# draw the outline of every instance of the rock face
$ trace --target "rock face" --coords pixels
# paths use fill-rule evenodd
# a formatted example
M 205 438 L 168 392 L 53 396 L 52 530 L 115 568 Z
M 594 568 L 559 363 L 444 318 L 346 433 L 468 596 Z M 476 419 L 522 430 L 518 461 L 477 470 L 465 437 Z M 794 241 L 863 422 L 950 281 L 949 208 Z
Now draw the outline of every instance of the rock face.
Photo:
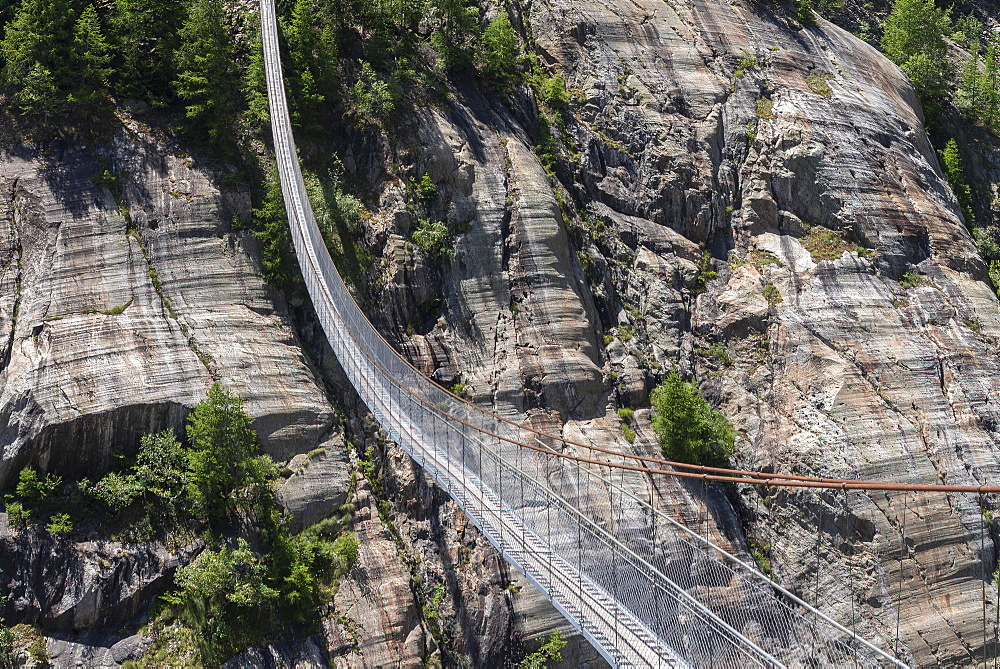
M 5 333 L 0 340 L 0 483 L 28 463 L 75 476 L 104 469 L 112 446 L 134 448 L 142 434 L 180 424 L 189 409 L 202 399 L 212 381 L 219 381 L 245 400 L 263 442 L 279 460 L 312 448 L 329 429 L 333 414 L 305 362 L 282 310 L 258 277 L 250 237 L 231 233 L 227 221 L 248 212 L 246 194 L 223 192 L 210 175 L 172 148 L 147 137 L 125 133 L 99 155 L 66 146 L 45 154 L 27 147 L 6 150 L 0 159 L 0 263 L 0 329 Z
M 566 79 L 572 102 L 566 130 L 567 152 L 554 184 L 528 150 L 532 129 L 469 94 L 440 112 L 424 112 L 411 128 L 420 141 L 395 167 L 405 176 L 429 175 L 439 188 L 434 208 L 454 231 L 454 257 L 442 264 L 402 248 L 409 222 L 387 184 L 373 237 L 386 243 L 388 304 L 382 312 L 408 353 L 438 378 L 463 381 L 466 395 L 505 415 L 623 450 L 656 450 L 645 426 L 632 446 L 621 438 L 614 406 L 641 404 L 653 382 L 674 366 L 696 377 L 741 433 L 735 463 L 748 468 L 850 478 L 973 484 L 998 481 L 999 304 L 923 128 L 922 111 L 905 76 L 874 49 L 827 21 L 808 28 L 749 3 L 577 2 L 549 0 L 531 5 L 530 19 L 538 53 Z M 983 524 L 977 500 L 964 497 L 794 493 L 761 496 L 746 489 L 734 515 L 728 501 L 664 482 L 659 492 L 679 517 L 700 518 L 699 503 L 718 514 L 706 531 L 748 558 L 742 531 L 768 550 L 774 575 L 871 639 L 917 664 L 962 663 L 983 655 L 981 584 L 994 570 L 993 526 Z M 418 332 L 402 332 L 416 305 L 442 300 Z M 992 620 L 997 592 L 986 583 L 986 620 Z M 553 204 L 568 198 L 578 214 L 568 216 Z M 613 335 L 602 350 L 594 334 Z M 428 279 L 443 287 L 428 294 Z
M 171 586 L 170 576 L 177 565 L 186 563 L 201 546 L 201 541 L 174 553 L 157 544 L 127 544 L 105 541 L 75 543 L 29 532 L 12 535 L 4 523 L 0 536 L 0 589 L 6 596 L 0 614 L 4 619 L 37 624 L 48 630 L 81 630 L 100 626 L 111 627 L 123 624 L 144 610 L 153 599 Z
M 1000 308 L 923 127 L 920 108 L 905 76 L 871 47 L 825 21 L 806 29 L 772 8 L 746 2 L 541 0 L 527 9 L 536 50 L 546 65 L 563 75 L 570 93 L 560 161 L 548 172 L 531 148 L 539 140 L 530 98 L 523 90 L 509 106 L 466 89 L 408 120 L 395 140 L 345 131 L 342 157 L 348 177 L 372 189 L 373 217 L 364 223 L 364 241 L 377 254 L 370 315 L 415 364 L 485 407 L 574 440 L 629 452 L 658 453 L 644 404 L 653 385 L 674 367 L 699 379 L 703 391 L 740 432 L 734 464 L 750 469 L 908 482 L 996 483 L 1000 458 Z M 279 495 L 303 526 L 350 502 L 356 509 L 351 528 L 361 540 L 360 558 L 325 611 L 321 636 L 249 650 L 232 665 L 420 666 L 428 662 L 497 667 L 535 648 L 564 620 L 509 569 L 449 500 L 398 449 L 375 442 L 305 306 L 288 311 L 257 277 L 254 242 L 227 224 L 249 208 L 244 193 L 226 191 L 212 174 L 139 127 L 97 152 L 7 148 L 0 167 L 0 483 L 28 462 L 74 475 L 103 468 L 112 447 L 181 421 L 215 379 L 247 399 L 263 444 L 294 471 Z M 875 642 L 916 665 L 954 665 L 1000 651 L 983 640 L 983 583 L 986 620 L 996 620 L 994 500 L 954 496 L 740 490 L 732 495 L 686 483 L 629 476 L 626 485 L 746 559 L 770 564 L 774 577 Z M 79 546 L 66 553 L 0 536 L 4 586 L 19 593 L 3 611 L 56 625 L 90 625 L 132 614 L 169 560 L 151 548 L 120 571 L 100 572 L 82 555 L 111 549 Z M 437 188 L 425 214 L 450 226 L 453 255 L 431 257 L 406 241 L 415 224 L 403 180 L 427 175 Z M 356 476 L 317 373 L 348 410 L 348 432 L 378 453 L 377 491 Z M 569 630 L 563 666 L 599 666 L 599 656 Z M 1000 149 L 988 144 L 970 170 L 983 181 L 1000 182 Z M 14 558 L 44 549 L 58 558 L 36 574 Z M 637 406 L 634 442 L 625 441 L 616 408 Z M 78 576 L 40 590 L 33 584 L 63 568 Z M 91 592 L 118 591 L 114 606 L 96 604 Z

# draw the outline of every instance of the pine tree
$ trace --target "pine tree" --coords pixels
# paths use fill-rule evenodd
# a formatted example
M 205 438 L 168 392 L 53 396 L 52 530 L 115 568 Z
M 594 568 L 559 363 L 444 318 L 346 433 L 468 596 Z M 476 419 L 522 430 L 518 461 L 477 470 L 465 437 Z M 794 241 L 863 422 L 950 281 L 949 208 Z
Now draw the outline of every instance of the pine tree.
M 292 276 L 290 268 L 292 264 L 291 254 L 292 242 L 280 184 L 275 166 L 273 166 L 265 183 L 266 190 L 260 207 L 252 211 L 257 230 L 254 234 L 262 243 L 263 276 L 270 285 L 279 286 L 288 282 Z
M 288 50 L 290 65 L 288 69 L 289 87 L 292 93 L 290 103 L 293 120 L 298 127 L 310 134 L 322 133 L 324 127 L 322 121 L 324 103 L 331 99 L 336 89 L 337 33 L 333 16 L 323 5 L 315 6 L 311 0 L 296 0 L 287 19 L 282 24 Z
M 102 32 L 96 8 L 91 5 L 84 9 L 74 27 L 73 67 L 77 73 L 76 88 L 70 99 L 79 104 L 82 113 L 93 114 L 107 107 L 107 80 L 110 73 L 109 63 L 110 59 L 108 45 Z
M 45 119 L 56 118 L 63 113 L 69 90 L 76 78 L 72 65 L 74 14 L 68 0 L 23 0 L 15 16 L 6 26 L 0 51 L 3 61 L 3 82 L 13 90 L 18 109 L 24 114 Z
M 238 89 L 236 71 L 233 61 L 233 47 L 221 0 L 195 0 L 179 33 L 181 45 L 175 55 L 177 75 L 174 85 L 177 94 L 186 104 L 187 129 L 196 140 L 204 142 L 213 148 L 227 147 L 232 135 L 231 121 L 235 96 Z
M 952 73 L 947 56 L 948 49 L 944 36 L 950 32 L 951 21 L 948 12 L 936 8 L 933 0 L 895 0 L 885 24 L 885 30 L 881 45 L 886 56 L 895 63 L 908 75 L 928 115 L 932 117 L 938 112 L 941 100 L 946 96 Z
M 958 99 L 970 119 L 1000 134 L 1000 38 L 992 38 L 988 46 L 981 63 L 978 55 L 974 52 L 965 65 L 958 85 Z
M 478 9 L 468 6 L 464 0 L 431 0 L 437 19 L 437 26 L 431 36 L 431 43 L 437 52 L 441 66 L 446 70 L 456 70 L 468 66 L 478 44 Z
M 173 53 L 179 45 L 177 31 L 185 15 L 186 0 L 115 0 L 110 26 L 110 38 L 115 47 L 114 69 L 119 75 L 119 83 L 123 95 L 146 99 L 155 103 L 161 103 L 171 96 L 170 84 L 174 77 L 173 66 Z
M 946 178 L 951 186 L 965 218 L 966 224 L 970 226 L 974 223 L 973 200 L 970 186 L 966 182 L 961 154 L 956 139 L 948 139 L 944 150 L 939 153 Z

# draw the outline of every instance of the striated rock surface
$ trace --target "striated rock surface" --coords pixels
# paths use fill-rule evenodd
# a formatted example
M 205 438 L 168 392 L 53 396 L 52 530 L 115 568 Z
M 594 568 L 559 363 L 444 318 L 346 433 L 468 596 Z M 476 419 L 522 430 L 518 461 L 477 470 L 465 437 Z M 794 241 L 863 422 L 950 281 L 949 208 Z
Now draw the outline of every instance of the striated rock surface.
M 395 168 L 408 178 L 428 174 L 437 186 L 436 212 L 462 211 L 460 222 L 444 216 L 453 231 L 454 257 L 440 264 L 400 250 L 409 226 L 396 198 L 383 197 L 373 236 L 386 241 L 388 313 L 402 350 L 443 381 L 462 380 L 466 395 L 508 416 L 599 445 L 657 453 L 645 412 L 639 412 L 635 444 L 623 440 L 614 406 L 641 406 L 653 384 L 674 366 L 701 379 L 703 392 L 728 415 L 741 434 L 734 463 L 748 468 L 850 478 L 973 484 L 997 481 L 1000 308 L 927 136 L 918 102 L 904 75 L 870 46 L 824 20 L 809 29 L 757 5 L 699 0 L 678 4 L 646 0 L 624 3 L 546 1 L 531 5 L 530 19 L 538 53 L 566 79 L 571 101 L 564 157 L 553 183 L 529 151 L 533 129 L 470 94 L 413 121 L 420 148 L 408 146 Z M 964 663 L 983 654 L 981 585 L 994 571 L 993 527 L 983 523 L 976 498 L 891 495 L 741 492 L 736 508 L 720 493 L 659 481 L 655 490 L 665 507 L 749 560 L 744 534 L 766 551 L 774 576 L 877 643 L 920 665 Z M 414 305 L 442 301 L 413 334 L 403 334 Z M 995 615 L 996 590 L 986 583 L 986 618 Z M 564 214 L 555 203 L 569 198 L 576 213 Z M 754 59 L 737 73 L 737 58 Z
M 12 536 L 4 521 L 0 534 L 0 589 L 6 596 L 0 611 L 0 618 L 28 623 L 36 623 L 49 630 L 81 630 L 99 626 L 110 627 L 121 625 L 143 611 L 155 597 L 170 587 L 172 573 L 178 565 L 186 563 L 201 546 L 200 540 L 174 553 L 159 544 L 126 544 L 110 541 L 74 542 L 24 531 Z
M 246 194 L 222 192 L 211 175 L 166 145 L 144 135 L 124 134 L 100 154 L 67 147 L 43 153 L 30 147 L 8 147 L 0 159 L 0 251 L 3 297 L 0 301 L 0 366 L 0 482 L 28 463 L 75 476 L 104 469 L 112 446 L 134 447 L 142 434 L 179 424 L 215 380 L 247 399 L 247 411 L 259 417 L 255 427 L 268 448 L 279 460 L 312 448 L 330 428 L 332 412 L 308 369 L 283 312 L 258 277 L 249 236 L 231 233 L 228 221 L 247 214 Z

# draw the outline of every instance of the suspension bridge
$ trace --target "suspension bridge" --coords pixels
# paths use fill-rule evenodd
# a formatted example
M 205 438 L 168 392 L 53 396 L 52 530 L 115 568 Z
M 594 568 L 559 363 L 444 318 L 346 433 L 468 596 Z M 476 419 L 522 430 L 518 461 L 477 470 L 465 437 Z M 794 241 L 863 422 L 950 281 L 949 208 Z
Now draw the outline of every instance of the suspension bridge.
M 641 497 L 649 476 L 673 476 L 703 481 L 843 490 L 894 490 L 983 494 L 1000 492 L 1000 488 L 935 485 L 909 485 L 757 473 L 687 465 L 580 444 L 536 431 L 493 414 L 450 394 L 415 369 L 382 338 L 354 301 L 331 259 L 311 209 L 297 157 L 283 82 L 274 0 L 260 0 L 260 13 L 274 149 L 297 258 L 317 316 L 350 382 L 386 432 L 439 483 L 509 563 L 523 573 L 614 667 L 658 667 L 907 666 L 897 641 L 892 652 L 879 648 L 766 577 L 759 569 L 729 553 L 657 509 L 654 500 Z

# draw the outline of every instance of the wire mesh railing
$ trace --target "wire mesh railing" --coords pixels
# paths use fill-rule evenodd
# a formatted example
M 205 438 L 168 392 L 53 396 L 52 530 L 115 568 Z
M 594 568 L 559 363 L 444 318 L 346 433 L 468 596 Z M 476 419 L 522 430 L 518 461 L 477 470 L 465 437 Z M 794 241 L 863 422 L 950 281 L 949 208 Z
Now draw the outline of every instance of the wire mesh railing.
M 350 382 L 388 434 L 440 483 L 503 556 L 526 575 L 614 666 L 703 666 L 722 667 L 842 665 L 885 666 L 901 663 L 768 580 L 763 574 L 681 525 L 626 489 L 626 472 L 610 460 L 605 464 L 568 458 L 536 446 L 538 434 L 461 401 L 419 373 L 378 334 L 356 304 L 330 258 L 312 212 L 298 163 L 284 91 L 273 0 L 261 0 L 261 24 L 275 152 L 296 253 L 316 314 Z

